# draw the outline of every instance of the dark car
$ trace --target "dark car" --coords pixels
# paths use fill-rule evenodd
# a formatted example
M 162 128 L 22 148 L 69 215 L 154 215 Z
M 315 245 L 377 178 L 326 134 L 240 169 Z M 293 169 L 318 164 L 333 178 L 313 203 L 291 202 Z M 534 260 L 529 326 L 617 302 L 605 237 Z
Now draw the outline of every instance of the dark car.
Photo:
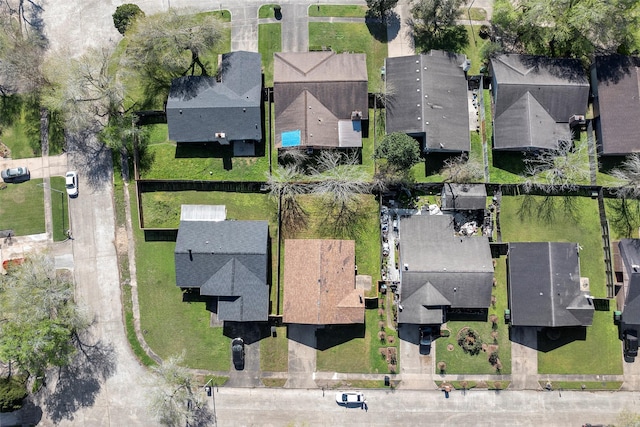
M 232 352 L 233 362 L 236 370 L 240 370 L 244 369 L 244 343 L 242 338 L 236 338 L 232 340 Z
M 430 326 L 425 326 L 420 328 L 420 354 L 430 354 L 431 346 L 433 338 L 433 330 Z
M 637 357 L 638 353 L 638 339 L 636 330 L 626 330 L 623 335 L 624 353 L 625 357 L 633 358 Z
M 4 182 L 8 183 L 17 182 L 21 182 L 29 180 L 30 175 L 27 167 L 17 167 L 15 168 L 11 168 L 3 170 L 0 174 Z

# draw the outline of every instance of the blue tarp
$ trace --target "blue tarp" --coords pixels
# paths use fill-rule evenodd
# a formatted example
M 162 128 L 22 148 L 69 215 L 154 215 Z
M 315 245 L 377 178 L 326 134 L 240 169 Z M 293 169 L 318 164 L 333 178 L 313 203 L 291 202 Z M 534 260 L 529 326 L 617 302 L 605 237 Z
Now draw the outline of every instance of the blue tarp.
M 282 132 L 281 138 L 282 140 L 282 147 L 293 147 L 300 146 L 301 142 L 301 131 L 299 130 L 292 131 Z

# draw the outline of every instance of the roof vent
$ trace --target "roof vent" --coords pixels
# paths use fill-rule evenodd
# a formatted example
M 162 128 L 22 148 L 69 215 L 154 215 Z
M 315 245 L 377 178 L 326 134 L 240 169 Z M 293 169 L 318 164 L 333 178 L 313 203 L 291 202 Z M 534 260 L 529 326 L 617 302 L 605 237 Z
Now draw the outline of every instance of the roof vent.
M 357 110 L 353 110 L 351 114 L 351 120 L 354 121 L 358 121 L 362 119 L 362 111 Z
M 226 133 L 222 132 L 219 132 L 215 133 L 215 138 L 219 138 L 224 139 L 226 138 Z
M 634 264 L 632 266 L 634 272 L 636 272 L 640 271 L 640 265 Z

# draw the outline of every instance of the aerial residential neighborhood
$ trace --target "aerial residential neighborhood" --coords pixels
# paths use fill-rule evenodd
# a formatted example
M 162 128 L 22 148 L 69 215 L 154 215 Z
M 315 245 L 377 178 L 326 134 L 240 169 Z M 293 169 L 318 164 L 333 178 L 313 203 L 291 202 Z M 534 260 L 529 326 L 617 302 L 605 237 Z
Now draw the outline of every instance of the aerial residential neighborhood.
M 457 425 L 640 425 L 640 363 L 637 359 L 640 324 L 640 159 L 636 126 L 640 88 L 640 5 L 617 0 L 589 8 L 581 1 L 558 5 L 540 0 L 339 0 L 233 1 L 205 4 L 191 0 L 123 2 L 28 2 L 10 0 L 0 5 L 0 176 L 0 426 L 42 426 Z

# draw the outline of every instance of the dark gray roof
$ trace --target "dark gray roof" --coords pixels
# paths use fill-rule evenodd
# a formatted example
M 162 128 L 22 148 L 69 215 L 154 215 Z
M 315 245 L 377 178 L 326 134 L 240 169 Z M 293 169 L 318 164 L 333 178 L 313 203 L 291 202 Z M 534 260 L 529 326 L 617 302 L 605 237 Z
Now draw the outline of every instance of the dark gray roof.
M 626 292 L 622 318 L 625 325 L 635 325 L 640 329 L 640 239 L 622 239 L 619 243 L 620 252 L 629 282 Z
M 485 308 L 490 305 L 493 276 L 493 266 L 488 239 L 484 237 L 455 237 L 451 215 L 416 215 L 402 218 L 400 226 L 401 256 L 400 262 L 403 267 L 401 274 L 401 303 L 403 309 L 399 316 L 399 323 L 416 323 L 421 324 L 442 322 L 442 311 L 440 306 L 449 306 L 453 308 Z
M 468 184 L 446 183 L 443 185 L 442 196 L 442 210 L 485 210 L 487 203 L 487 195 L 485 186 L 482 184 Z
M 640 151 L 640 138 L 638 138 L 638 124 L 640 120 L 640 57 L 633 57 L 618 55 L 596 57 L 594 66 L 595 74 L 591 80 L 594 96 L 594 109 L 597 117 L 599 114 L 598 131 L 602 153 L 606 155 L 625 155 Z
M 268 234 L 268 221 L 181 221 L 178 233 L 175 252 L 176 274 L 176 284 L 182 288 L 199 288 L 201 296 L 220 296 L 218 303 L 218 316 L 220 320 L 239 321 L 266 321 L 268 316 L 269 289 L 267 282 L 268 260 L 267 256 Z
M 557 139 L 566 140 L 569 134 L 569 127 L 553 126 L 553 123 L 568 123 L 572 115 L 585 115 L 589 93 L 589 85 L 580 61 L 576 59 L 556 58 L 509 54 L 492 57 L 491 64 L 493 79 L 493 91 L 495 99 L 494 128 L 495 149 L 502 149 L 557 148 Z
M 173 80 L 166 106 L 167 119 L 170 139 L 179 142 L 216 142 L 226 143 L 237 140 L 262 141 L 262 121 L 261 110 L 262 88 L 261 57 L 259 53 L 239 51 L 223 54 L 217 77 L 197 76 L 185 76 Z
M 553 242 L 521 242 L 509 244 L 508 263 L 508 295 L 511 314 L 511 324 L 515 326 L 559 327 L 574 326 L 588 326 L 592 324 L 594 308 L 592 301 L 586 297 L 590 293 L 581 290 L 578 248 L 577 243 Z
M 465 55 L 433 50 L 427 54 L 386 58 L 385 67 L 386 73 L 385 77 L 387 90 L 390 94 L 387 99 L 386 114 L 386 129 L 387 133 L 402 132 L 415 136 L 424 136 L 425 144 L 423 151 L 441 151 L 468 152 L 470 148 L 470 134 L 466 75 L 460 66 L 467 60 Z

